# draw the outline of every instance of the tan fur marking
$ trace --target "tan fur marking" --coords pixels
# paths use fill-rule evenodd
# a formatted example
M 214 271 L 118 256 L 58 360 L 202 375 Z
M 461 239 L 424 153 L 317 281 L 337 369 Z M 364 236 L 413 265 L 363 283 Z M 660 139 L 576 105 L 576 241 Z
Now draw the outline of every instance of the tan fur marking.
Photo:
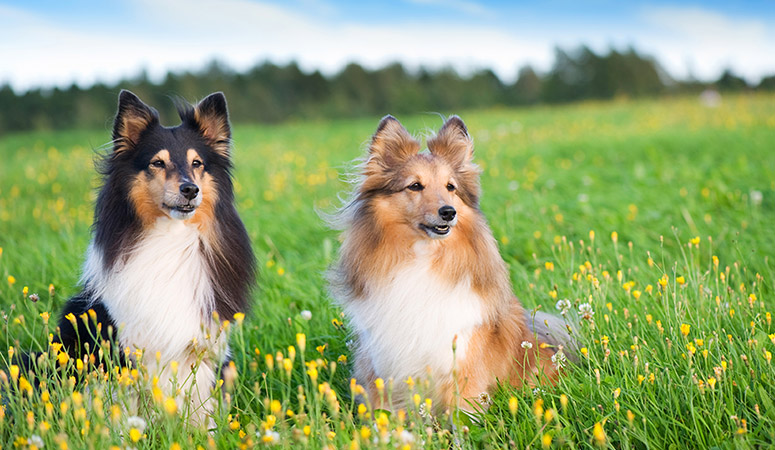
M 188 149 L 186 155 L 189 165 L 192 165 L 193 161 L 198 159 L 201 163 L 201 157 L 198 152 L 194 149 L 192 148 L 193 149 Z M 203 169 L 203 165 L 199 167 L 200 170 Z
M 163 149 L 156 153 L 151 159 L 151 163 L 155 161 L 156 160 L 160 160 L 164 162 L 166 167 L 170 166 L 171 162 L 170 158 L 169 151 L 165 149 Z
M 145 173 L 140 173 L 135 178 L 131 184 L 129 195 L 131 201 L 134 207 L 135 212 L 140 219 L 144 227 L 148 227 L 152 225 L 156 219 L 165 215 L 161 208 L 161 199 L 163 195 L 164 184 L 163 177 L 160 181 L 158 176 L 155 176 L 149 181 Z
M 189 221 L 197 225 L 202 233 L 208 238 L 208 242 L 213 246 L 218 240 L 213 238 L 212 233 L 216 233 L 215 226 L 215 206 L 217 202 L 218 196 L 213 177 L 202 170 L 201 174 L 194 173 L 195 182 L 199 186 L 202 197 L 202 202 L 196 211 L 194 215 Z
M 203 112 L 197 107 L 194 111 L 194 118 L 198 125 L 203 136 L 213 148 L 216 151 L 227 157 L 229 156 L 229 144 L 221 144 L 230 140 L 230 130 L 228 122 L 221 117 Z

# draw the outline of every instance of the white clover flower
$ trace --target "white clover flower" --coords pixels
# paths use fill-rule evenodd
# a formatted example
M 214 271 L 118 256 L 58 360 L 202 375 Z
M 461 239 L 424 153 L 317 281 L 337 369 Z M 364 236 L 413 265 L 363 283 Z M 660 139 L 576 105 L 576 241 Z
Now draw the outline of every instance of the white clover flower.
M 592 320 L 594 313 L 591 304 L 587 303 L 584 303 L 579 305 L 578 310 L 580 315 L 582 319 L 588 320 Z
M 524 349 L 528 349 L 532 348 L 533 344 L 531 342 L 527 341 L 523 341 L 521 344 L 521 347 Z
M 274 445 L 279 443 L 280 437 L 279 433 L 270 429 L 268 429 L 262 434 L 260 431 L 256 433 L 257 438 L 263 443 L 267 445 Z
M 311 320 L 312 316 L 312 315 L 311 311 L 307 310 L 304 310 L 300 312 L 300 315 L 303 319 L 308 321 Z
M 763 195 L 761 191 L 755 190 L 754 190 L 750 192 L 750 199 L 752 204 L 757 206 L 761 204 L 763 199 Z
M 561 315 L 565 315 L 571 307 L 571 302 L 567 299 L 561 299 L 556 302 L 555 308 L 560 311 Z
M 553 355 L 552 355 L 551 359 L 552 363 L 556 369 L 560 369 L 565 367 L 567 359 L 563 351 L 561 350 L 560 350 Z
M 415 439 L 414 435 L 410 432 L 408 430 L 404 429 L 399 435 L 398 437 L 400 442 L 405 445 L 410 445 L 414 443 Z
M 44 443 L 41 437 L 38 435 L 33 434 L 29 437 L 28 442 L 28 446 L 33 446 L 40 449 L 44 447 Z
M 147 425 L 145 420 L 143 418 L 136 416 L 131 416 L 127 418 L 127 424 L 130 429 L 134 428 L 141 432 L 142 434 L 145 430 Z
M 492 400 L 490 396 L 487 392 L 483 392 L 479 394 L 478 399 L 479 403 L 485 406 L 489 406 L 492 404 Z
M 542 389 L 538 387 L 537 387 L 532 390 L 534 396 L 540 396 L 546 393 L 545 392 L 543 389 Z

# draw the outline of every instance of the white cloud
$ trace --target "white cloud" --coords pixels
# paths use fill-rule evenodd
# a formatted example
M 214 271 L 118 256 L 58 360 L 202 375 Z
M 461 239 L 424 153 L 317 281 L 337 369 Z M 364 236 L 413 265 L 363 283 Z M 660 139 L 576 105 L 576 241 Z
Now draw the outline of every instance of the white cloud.
M 641 26 L 615 23 L 606 28 L 561 26 L 553 23 L 517 23 L 507 28 L 478 23 L 448 25 L 428 16 L 386 20 L 378 25 L 349 20 L 336 20 L 330 2 L 309 0 L 307 12 L 250 0 L 223 0 L 216 2 L 201 0 L 129 0 L 127 17 L 117 17 L 113 23 L 89 27 L 51 20 L 24 10 L 0 5 L 0 83 L 8 81 L 17 89 L 55 85 L 64 86 L 74 81 L 86 86 L 96 81 L 112 82 L 138 73 L 141 67 L 157 79 L 170 70 L 195 69 L 216 58 L 242 71 L 266 59 L 282 64 L 296 59 L 305 70 L 319 69 L 330 75 L 352 60 L 373 68 L 398 60 L 411 68 L 451 66 L 464 72 L 488 66 L 505 80 L 512 80 L 520 66 L 528 63 L 542 71 L 551 68 L 554 44 L 566 47 L 587 43 L 602 52 L 610 45 L 621 46 L 634 44 L 637 49 L 654 55 L 673 74 L 683 78 L 690 64 L 696 75 L 707 80 L 717 77 L 724 67 L 731 66 L 751 79 L 775 72 L 774 59 L 766 57 L 774 46 L 772 30 L 757 19 L 739 20 L 701 9 L 658 8 L 643 12 Z M 447 8 L 477 10 L 480 6 L 467 0 L 456 0 Z M 411 0 L 435 5 L 439 0 Z M 140 24 L 131 17 L 143 18 Z
M 739 74 L 745 75 L 750 81 L 756 81 L 764 74 L 775 74 L 775 60 L 772 56 L 775 45 L 775 34 L 772 27 L 759 18 L 732 18 L 710 10 L 694 7 L 661 7 L 643 11 L 643 19 L 654 29 L 650 35 L 642 39 L 643 47 L 653 48 L 655 54 L 671 73 L 681 76 L 687 76 L 691 73 L 701 79 L 716 79 L 724 68 L 731 68 Z
M 139 31 L 118 19 L 111 29 L 76 30 L 63 23 L 54 23 L 25 12 L 6 8 L 0 11 L 0 16 L 9 13 L 13 18 L 0 26 L 0 55 L 3 60 L 17 63 L 0 67 L 0 82 L 7 80 L 18 90 L 40 85 L 64 85 L 74 81 L 87 85 L 97 80 L 113 81 L 121 77 L 138 73 L 140 66 L 158 78 L 170 69 L 189 69 L 199 67 L 216 57 L 238 69 L 245 69 L 264 59 L 282 63 L 296 59 L 305 69 L 319 69 L 332 74 L 348 62 L 357 61 L 372 68 L 399 60 L 411 67 L 427 66 L 437 67 L 450 65 L 464 72 L 488 66 L 505 78 L 513 78 L 520 63 L 530 62 L 547 68 L 551 61 L 551 42 L 536 43 L 507 31 L 481 26 L 448 26 L 418 22 L 374 26 L 355 23 L 333 23 L 274 5 L 244 0 L 223 0 L 218 2 L 174 0 L 162 2 L 151 0 L 135 0 L 132 5 L 146 20 Z M 11 40 L 24 44 L 8 45 Z

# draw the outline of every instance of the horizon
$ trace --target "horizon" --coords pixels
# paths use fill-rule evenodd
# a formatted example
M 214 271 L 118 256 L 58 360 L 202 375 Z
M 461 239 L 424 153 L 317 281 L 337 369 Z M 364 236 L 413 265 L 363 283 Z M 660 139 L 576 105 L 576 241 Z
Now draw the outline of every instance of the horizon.
M 673 79 L 712 82 L 728 69 L 751 84 L 775 73 L 775 58 L 764 57 L 775 44 L 775 2 L 749 1 L 730 4 L 715 0 L 696 2 L 682 0 L 620 3 L 609 0 L 578 2 L 555 0 L 529 5 L 493 0 L 404 0 L 393 5 L 321 0 L 262 1 L 228 0 L 220 2 L 169 0 L 155 4 L 149 0 L 124 0 L 107 4 L 86 0 L 70 2 L 8 0 L 0 2 L 0 55 L 7 64 L 0 68 L 0 85 L 9 85 L 18 93 L 39 88 L 89 87 L 97 83 L 112 84 L 145 74 L 156 83 L 169 73 L 198 72 L 215 61 L 238 73 L 266 62 L 282 66 L 294 62 L 307 74 L 316 70 L 329 77 L 352 62 L 371 70 L 398 62 L 411 73 L 422 68 L 433 70 L 450 67 L 463 76 L 488 68 L 507 84 L 514 81 L 520 68 L 529 65 L 541 74 L 549 71 L 554 61 L 554 48 L 572 51 L 585 45 L 598 54 L 634 48 L 640 55 L 652 57 Z

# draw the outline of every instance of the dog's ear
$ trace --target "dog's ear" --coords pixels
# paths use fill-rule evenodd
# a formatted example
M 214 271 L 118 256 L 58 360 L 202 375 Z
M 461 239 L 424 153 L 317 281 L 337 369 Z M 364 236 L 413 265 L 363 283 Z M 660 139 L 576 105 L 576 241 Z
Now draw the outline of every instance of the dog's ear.
M 445 159 L 455 167 L 459 167 L 472 161 L 474 149 L 473 141 L 469 134 L 466 126 L 460 117 L 453 115 L 445 122 L 437 134 L 428 140 L 428 147 L 431 154 Z
M 134 94 L 127 90 L 122 90 L 119 95 L 118 111 L 114 123 L 113 131 L 114 151 L 119 152 L 131 149 L 135 146 L 142 133 L 154 124 L 158 124 L 159 120 L 157 111 L 144 103 Z
M 410 157 L 418 153 L 420 149 L 420 145 L 400 123 L 397 119 L 390 115 L 386 115 L 380 122 L 372 138 L 369 149 L 370 154 L 368 163 L 375 162 L 384 168 L 390 168 L 401 163 Z
M 217 152 L 223 156 L 228 157 L 230 152 L 231 132 L 228 115 L 226 99 L 222 92 L 217 92 L 208 96 L 200 102 L 194 108 L 194 121 L 196 126 L 208 144 Z

